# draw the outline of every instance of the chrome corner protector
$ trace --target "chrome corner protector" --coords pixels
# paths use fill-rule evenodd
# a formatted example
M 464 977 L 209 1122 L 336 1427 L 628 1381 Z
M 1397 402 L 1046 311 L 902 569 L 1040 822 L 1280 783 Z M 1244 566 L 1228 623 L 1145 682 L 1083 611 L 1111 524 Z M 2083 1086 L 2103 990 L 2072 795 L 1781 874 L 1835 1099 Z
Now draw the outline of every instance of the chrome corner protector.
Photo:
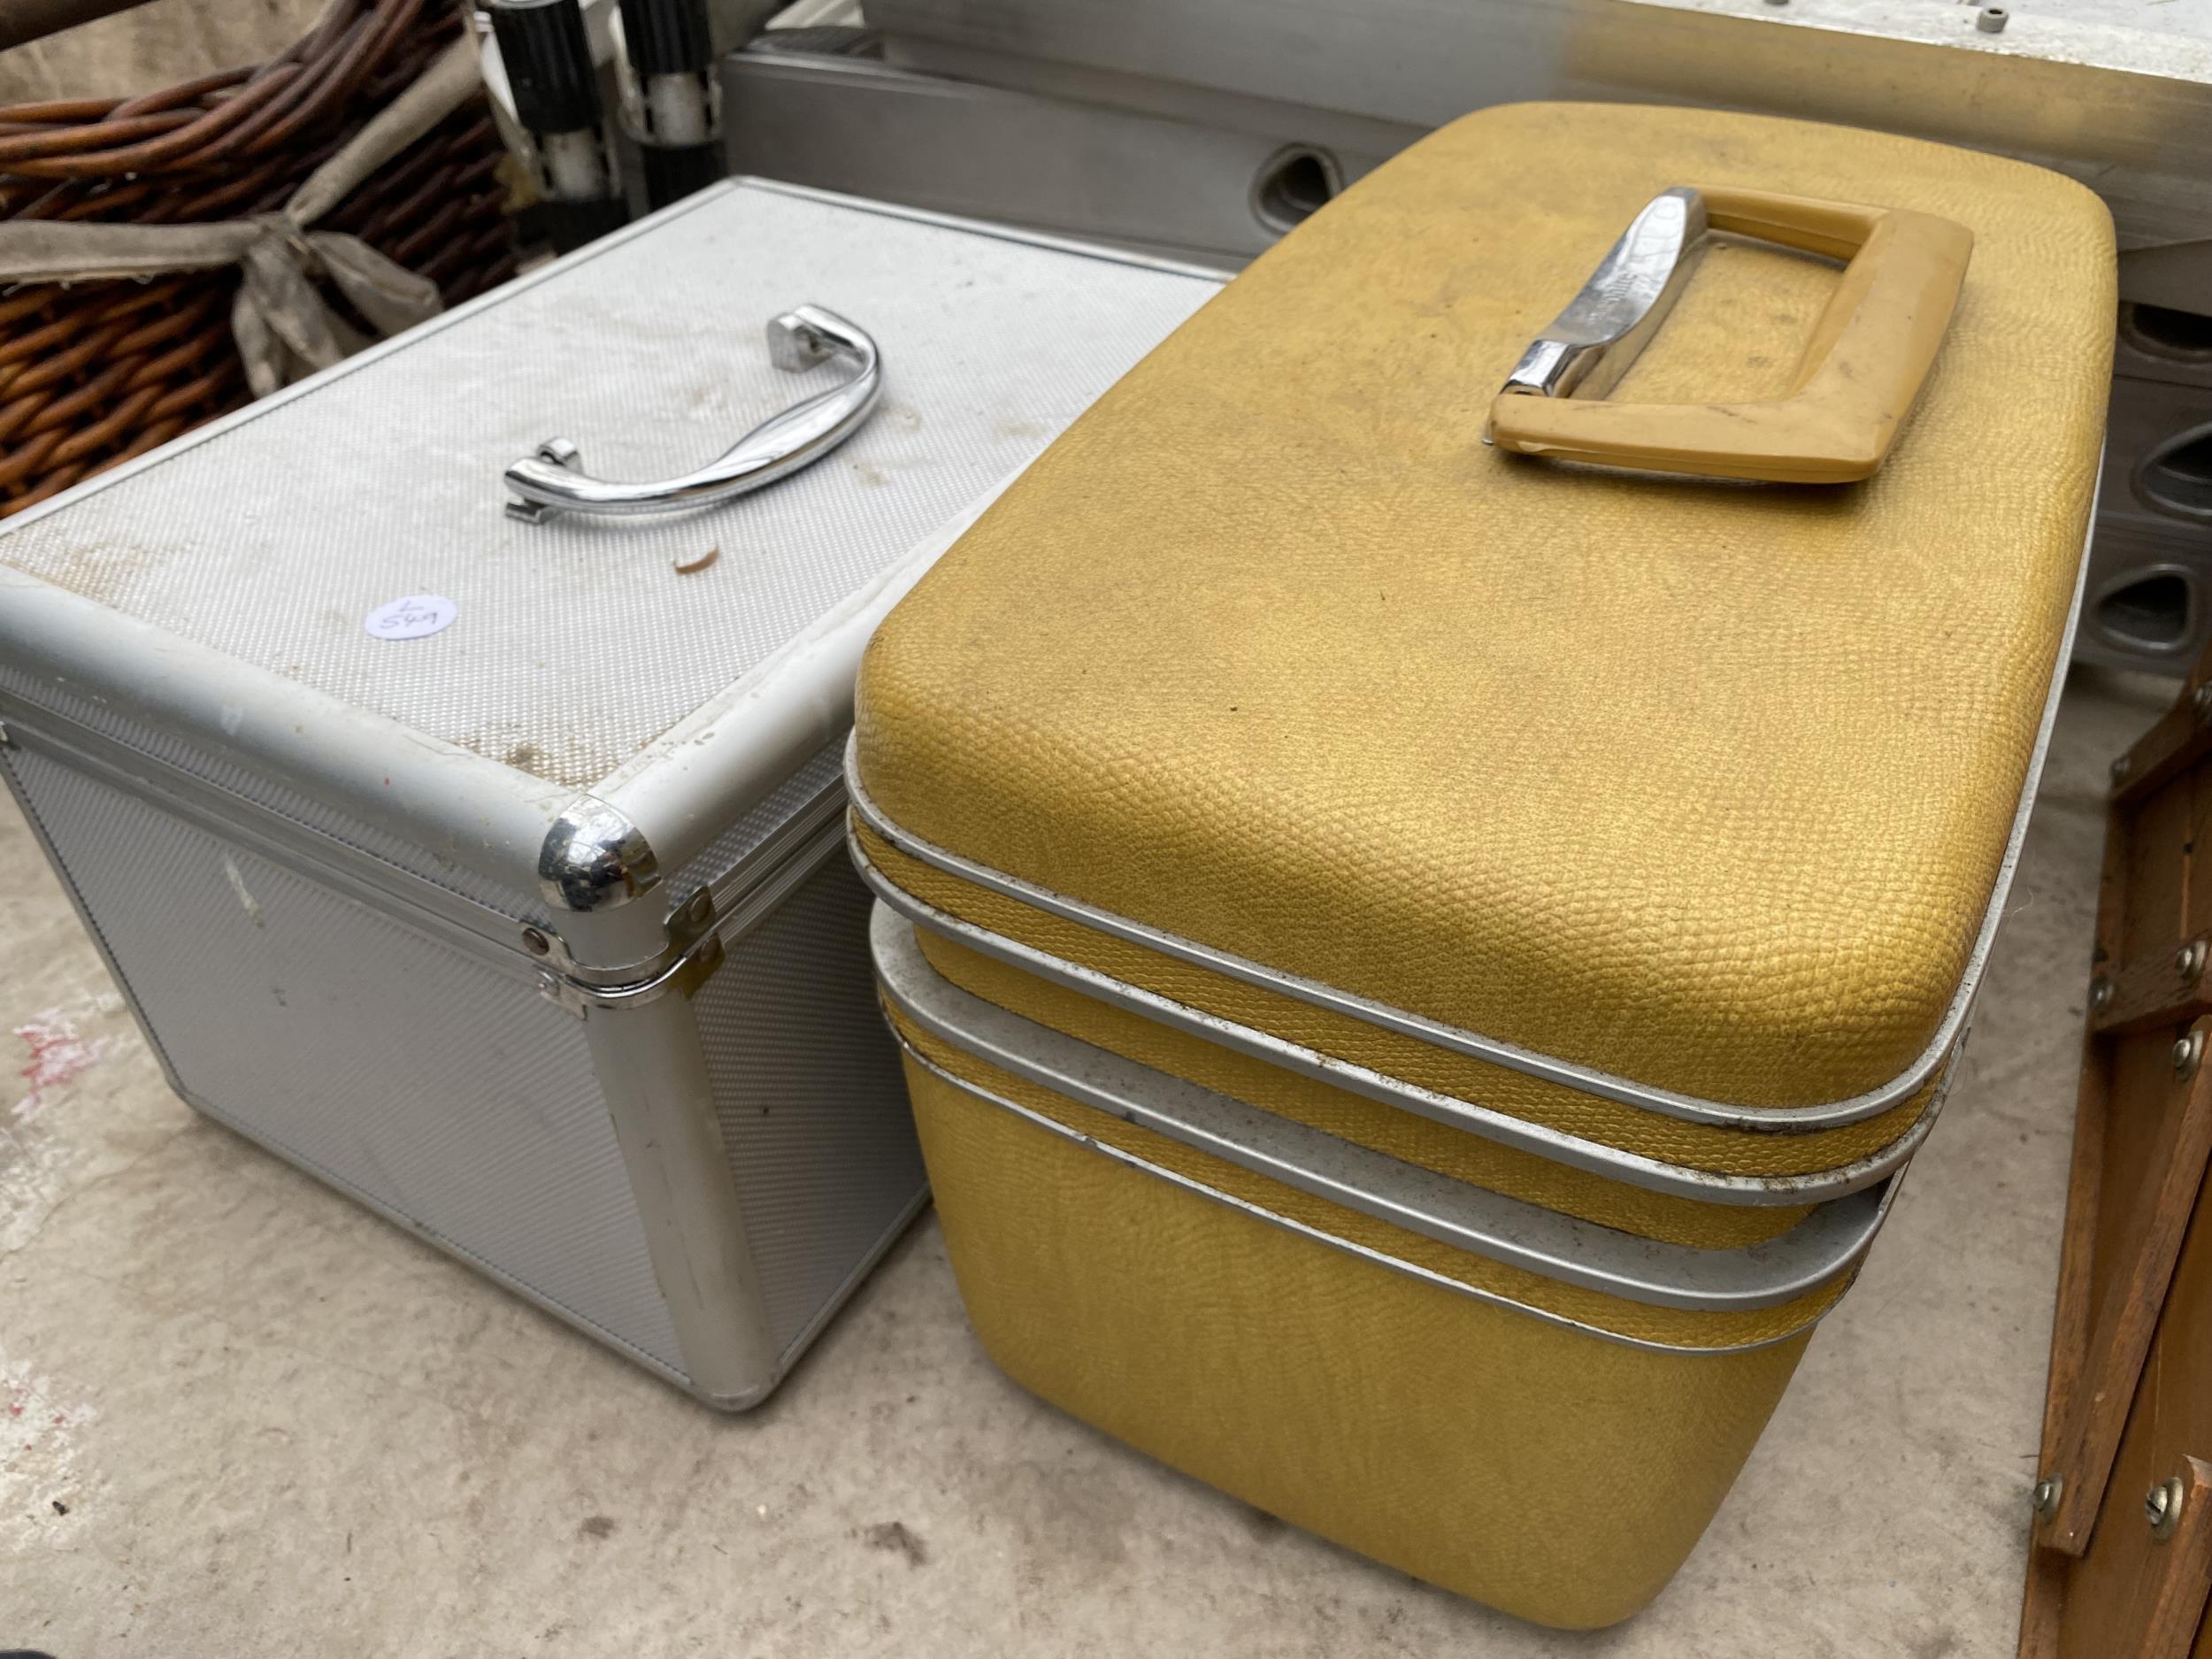
M 547 902 L 560 910 L 590 912 L 613 909 L 653 888 L 661 879 L 657 856 L 638 826 L 619 810 L 587 795 L 572 802 L 545 834 L 536 865 L 540 891 Z

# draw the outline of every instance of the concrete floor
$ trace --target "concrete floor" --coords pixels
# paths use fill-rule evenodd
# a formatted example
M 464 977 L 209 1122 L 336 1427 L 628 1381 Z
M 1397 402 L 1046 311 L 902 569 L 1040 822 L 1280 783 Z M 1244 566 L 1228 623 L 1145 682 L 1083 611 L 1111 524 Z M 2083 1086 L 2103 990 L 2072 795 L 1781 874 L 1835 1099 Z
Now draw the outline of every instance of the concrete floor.
M 992 1371 L 966 1330 L 933 1220 L 918 1225 L 770 1405 L 741 1418 L 718 1417 L 189 1110 L 173 1099 L 12 808 L 0 807 L 0 864 L 20 872 L 0 929 L 0 1043 L 12 1029 L 19 1100 L 0 1106 L 0 1642 L 58 1655 L 1301 1655 L 1957 1656 L 2009 1653 L 2022 1567 L 2108 763 L 2163 706 L 2162 686 L 2080 673 L 2071 689 L 1959 1087 L 1855 1292 L 1825 1325 L 1764 1440 L 1686 1571 L 1647 1614 L 1594 1638 L 1540 1632 L 1375 1567 L 1156 1466 L 1029 1399 Z

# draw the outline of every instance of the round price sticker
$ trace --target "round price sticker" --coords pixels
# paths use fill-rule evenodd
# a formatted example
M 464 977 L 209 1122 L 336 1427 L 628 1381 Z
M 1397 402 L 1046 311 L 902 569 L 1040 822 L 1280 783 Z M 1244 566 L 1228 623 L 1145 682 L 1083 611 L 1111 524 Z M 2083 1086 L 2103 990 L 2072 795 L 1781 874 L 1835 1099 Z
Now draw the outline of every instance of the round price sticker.
M 376 638 L 398 641 L 425 637 L 442 631 L 457 618 L 457 607 L 452 600 L 435 595 L 416 595 L 392 600 L 371 611 L 365 619 L 365 630 Z

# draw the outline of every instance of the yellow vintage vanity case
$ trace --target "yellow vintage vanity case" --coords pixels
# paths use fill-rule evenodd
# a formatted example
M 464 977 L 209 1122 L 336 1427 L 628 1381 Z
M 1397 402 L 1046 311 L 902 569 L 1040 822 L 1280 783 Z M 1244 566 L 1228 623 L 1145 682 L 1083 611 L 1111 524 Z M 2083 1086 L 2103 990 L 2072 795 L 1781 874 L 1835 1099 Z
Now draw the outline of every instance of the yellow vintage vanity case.
M 889 617 L 864 659 L 849 771 L 854 856 L 881 900 L 873 943 L 956 1274 L 985 1346 L 1018 1381 L 1162 1459 L 1356 1549 L 1532 1620 L 1587 1627 L 1625 1617 L 1660 1589 L 1710 1519 L 1825 1309 L 1841 1294 L 1949 1079 L 2024 827 L 2067 652 L 2100 451 L 2115 287 L 2109 219 L 2085 188 L 2024 164 L 1882 134 L 1709 111 L 1538 104 L 1471 115 L 1373 173 L 1258 260 L 1071 427 Z

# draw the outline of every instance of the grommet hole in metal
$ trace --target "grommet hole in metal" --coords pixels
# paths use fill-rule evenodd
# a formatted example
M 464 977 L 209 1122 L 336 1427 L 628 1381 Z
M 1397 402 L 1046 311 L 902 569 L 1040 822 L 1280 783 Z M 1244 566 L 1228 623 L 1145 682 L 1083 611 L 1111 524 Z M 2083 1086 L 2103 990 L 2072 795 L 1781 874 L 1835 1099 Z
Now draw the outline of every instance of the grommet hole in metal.
M 2200 520 L 2212 519 L 2212 422 L 2175 433 L 2151 449 L 2138 470 L 2136 483 L 2139 493 L 2148 504 L 2168 514 Z
M 2146 355 L 2193 362 L 2212 362 L 2212 316 L 2138 302 L 2124 303 L 2120 317 L 2121 333 L 2130 344 Z
M 1304 146 L 1291 146 L 1272 155 L 1256 174 L 1251 195 L 1252 210 L 1263 226 L 1279 232 L 1286 232 L 1325 205 L 1342 188 L 1341 172 L 1333 157 L 1325 151 Z
M 2093 627 L 2112 643 L 2126 649 L 2167 652 L 2183 650 L 2193 637 L 2198 610 L 2197 580 L 2194 573 L 2180 566 L 2162 565 L 2124 575 L 2096 595 L 2090 618 Z

